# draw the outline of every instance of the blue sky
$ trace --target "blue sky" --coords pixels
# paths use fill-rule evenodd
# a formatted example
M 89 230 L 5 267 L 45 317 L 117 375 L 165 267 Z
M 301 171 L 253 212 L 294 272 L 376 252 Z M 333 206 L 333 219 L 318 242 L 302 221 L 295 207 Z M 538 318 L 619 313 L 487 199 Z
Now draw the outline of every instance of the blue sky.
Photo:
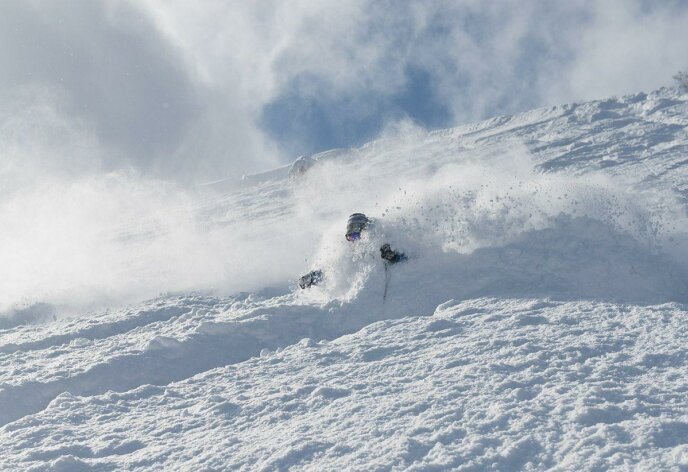
M 317 98 L 300 94 L 298 85 L 291 86 L 264 107 L 258 124 L 289 154 L 295 155 L 312 153 L 333 148 L 357 146 L 375 138 L 387 123 L 409 118 L 426 129 L 449 127 L 453 122 L 452 114 L 448 107 L 433 90 L 432 75 L 429 71 L 409 65 L 404 71 L 404 85 L 390 94 L 363 93 L 355 96 L 344 94 L 334 97 Z M 366 101 L 367 107 L 360 106 L 360 101 Z
M 0 180 L 30 179 L 33 171 L 74 175 L 128 168 L 145 175 L 188 182 L 220 177 L 235 177 L 289 162 L 299 155 L 339 147 L 356 146 L 375 138 L 388 126 L 407 119 L 426 129 L 435 129 L 549 105 L 654 89 L 672 83 L 672 74 L 688 67 L 684 44 L 688 44 L 688 1 L 611 0 L 555 2 L 481 1 L 473 0 L 404 2 L 359 0 L 345 2 L 304 0 L 243 2 L 171 0 L 167 1 L 6 0 L 0 6 Z

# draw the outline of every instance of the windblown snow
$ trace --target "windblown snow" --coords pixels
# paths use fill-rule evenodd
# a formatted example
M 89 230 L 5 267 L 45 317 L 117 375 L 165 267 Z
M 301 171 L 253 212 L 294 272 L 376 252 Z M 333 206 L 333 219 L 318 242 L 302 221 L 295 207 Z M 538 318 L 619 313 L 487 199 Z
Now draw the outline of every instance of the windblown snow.
M 665 88 L 652 93 L 542 109 L 432 133 L 404 126 L 358 149 L 341 149 L 299 159 L 294 165 L 235 181 L 216 181 L 178 199 L 171 215 L 135 211 L 116 231 L 89 231 L 77 243 L 84 254 L 66 278 L 55 272 L 0 281 L 0 470 L 268 470 L 688 470 L 688 304 L 688 94 Z M 347 216 L 360 211 L 373 218 L 379 231 L 352 245 L 341 236 Z M 382 302 L 386 274 L 377 250 L 383 241 L 406 253 L 410 261 L 391 267 L 387 298 Z M 12 264 L 37 241 L 10 227 L 14 253 L 0 256 L 0 263 Z M 314 268 L 325 271 L 324 283 L 303 292 L 295 285 L 298 276 Z

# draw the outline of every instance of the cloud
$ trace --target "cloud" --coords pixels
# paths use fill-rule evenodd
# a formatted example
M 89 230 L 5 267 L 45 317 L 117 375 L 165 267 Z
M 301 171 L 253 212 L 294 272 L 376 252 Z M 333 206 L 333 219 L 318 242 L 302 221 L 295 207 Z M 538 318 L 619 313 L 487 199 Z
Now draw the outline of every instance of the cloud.
M 566 39 L 576 45 L 573 59 L 561 67 L 562 80 L 551 79 L 544 90 L 551 92 L 547 100 L 560 102 L 604 97 L 640 91 L 648 91 L 671 83 L 671 78 L 676 71 L 686 69 L 688 62 L 684 45 L 688 43 L 688 5 L 684 2 L 629 2 L 615 1 L 595 1 L 591 16 L 576 33 L 576 37 L 570 36 Z
M 501 2 L 420 0 L 410 3 L 364 0 L 342 2 L 309 0 L 238 2 L 209 1 L 200 4 L 184 0 L 141 2 L 132 0 L 74 1 L 7 0 L 0 5 L 0 106 L 15 100 L 18 90 L 47 90 L 60 97 L 57 111 L 66 121 L 86 123 L 103 151 L 107 170 L 129 165 L 149 174 L 184 181 L 230 176 L 273 167 L 304 152 L 359 144 L 374 137 L 388 122 L 409 118 L 428 128 L 444 127 L 531 108 L 655 88 L 670 83 L 673 72 L 684 67 L 688 6 L 680 2 L 649 3 L 644 1 Z
M 241 94 L 238 90 L 211 87 L 194 76 L 175 45 L 157 31 L 150 19 L 127 1 L 90 2 L 85 0 L 48 2 L 9 0 L 0 4 L 0 105 L 14 104 L 30 95 L 34 104 L 43 99 L 42 108 L 52 107 L 51 113 L 65 122 L 87 124 L 101 151 L 100 162 L 105 170 L 133 167 L 147 174 L 186 181 L 222 172 L 231 175 L 272 166 L 276 163 L 265 140 L 245 110 L 233 106 L 232 95 Z M 43 119 L 25 114 L 26 122 Z
M 298 0 L 286 2 L 265 1 L 235 4 L 213 2 L 204 10 L 183 1 L 144 4 L 161 31 L 179 48 L 197 77 L 213 87 L 242 91 L 234 100 L 252 122 L 291 155 L 338 146 L 359 144 L 374 137 L 388 122 L 409 117 L 425 127 L 435 128 L 545 106 L 655 88 L 670 83 L 672 74 L 685 63 L 682 47 L 688 8 L 679 2 L 656 5 L 641 1 L 608 1 L 539 2 L 419 1 L 400 5 L 394 2 L 361 0 L 344 2 Z
M 134 163 L 145 169 L 156 165 L 155 158 L 174 149 L 197 110 L 198 105 L 194 90 L 185 75 L 175 64 L 174 51 L 157 36 L 146 33 L 146 22 L 137 17 L 132 9 L 120 2 L 92 2 L 80 0 L 69 2 L 10 1 L 0 4 L 0 75 L 4 101 L 16 99 L 16 90 L 34 89 L 40 98 L 49 91 L 60 96 L 59 112 L 68 119 L 80 119 L 91 125 L 101 145 L 115 151 L 119 159 Z M 120 163 L 109 162 L 113 167 Z

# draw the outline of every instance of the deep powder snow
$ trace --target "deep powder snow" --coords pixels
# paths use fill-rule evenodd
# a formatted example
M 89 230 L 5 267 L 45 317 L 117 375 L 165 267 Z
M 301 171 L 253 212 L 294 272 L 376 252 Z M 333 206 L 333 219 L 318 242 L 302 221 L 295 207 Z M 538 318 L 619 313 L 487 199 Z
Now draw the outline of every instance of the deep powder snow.
M 305 171 L 289 174 L 288 169 L 210 185 L 167 226 L 139 221 L 102 243 L 113 255 L 110 274 L 62 284 L 56 279 L 7 283 L 5 314 L 0 319 L 0 465 L 3 470 L 552 470 L 664 469 L 688 467 L 688 418 L 685 335 L 688 309 L 686 196 L 688 97 L 671 89 L 651 93 L 540 110 L 428 134 L 412 128 L 353 150 L 340 150 L 314 156 Z M 353 246 L 340 235 L 347 215 L 360 210 L 374 218 L 379 231 Z M 111 286 L 110 304 L 167 290 L 179 292 L 122 308 L 89 312 L 83 308 L 91 293 L 99 293 Z M 409 262 L 393 267 L 387 300 L 383 304 L 384 270 L 375 252 L 383 239 L 410 255 Z M 296 276 L 315 267 L 325 270 L 325 283 L 304 293 L 294 287 Z M 188 250 L 183 258 L 170 252 Z

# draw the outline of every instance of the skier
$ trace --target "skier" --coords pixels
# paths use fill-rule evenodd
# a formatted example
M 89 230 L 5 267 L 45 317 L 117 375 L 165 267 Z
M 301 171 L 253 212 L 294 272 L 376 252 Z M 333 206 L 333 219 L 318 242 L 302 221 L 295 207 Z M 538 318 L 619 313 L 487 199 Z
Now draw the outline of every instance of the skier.
M 361 239 L 362 233 L 370 229 L 372 222 L 364 213 L 354 213 L 349 218 L 347 223 L 345 236 L 346 240 L 352 243 Z M 380 256 L 385 262 L 386 267 L 393 264 L 408 260 L 406 255 L 392 249 L 389 243 L 384 243 L 380 248 Z M 301 277 L 299 281 L 299 286 L 303 289 L 319 284 L 324 278 L 324 273 L 320 270 L 314 270 Z

